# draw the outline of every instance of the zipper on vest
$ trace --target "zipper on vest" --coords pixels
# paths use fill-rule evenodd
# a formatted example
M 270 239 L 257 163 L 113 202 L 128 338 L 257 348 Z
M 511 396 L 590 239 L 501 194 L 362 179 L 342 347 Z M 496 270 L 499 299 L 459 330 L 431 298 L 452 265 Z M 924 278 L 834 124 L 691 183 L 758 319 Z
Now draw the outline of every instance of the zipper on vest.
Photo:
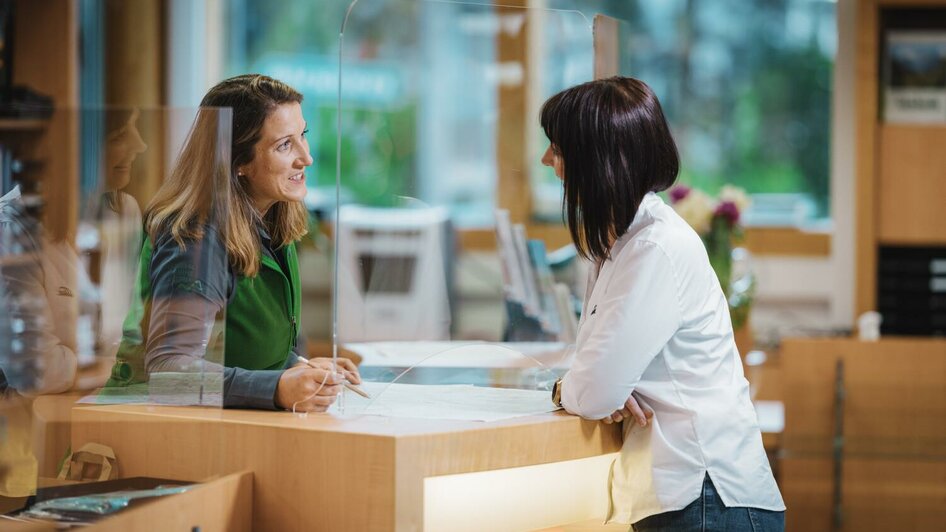
M 297 319 L 294 314 L 295 300 L 292 279 L 292 268 L 288 265 L 290 258 L 286 255 L 287 269 L 290 271 L 283 271 L 282 266 L 276 258 L 263 254 L 261 261 L 282 276 L 285 281 L 283 287 L 285 295 L 288 301 L 288 307 L 287 311 L 290 316 L 289 322 L 290 328 L 289 349 L 290 351 L 295 347 L 298 334 L 298 328 Z

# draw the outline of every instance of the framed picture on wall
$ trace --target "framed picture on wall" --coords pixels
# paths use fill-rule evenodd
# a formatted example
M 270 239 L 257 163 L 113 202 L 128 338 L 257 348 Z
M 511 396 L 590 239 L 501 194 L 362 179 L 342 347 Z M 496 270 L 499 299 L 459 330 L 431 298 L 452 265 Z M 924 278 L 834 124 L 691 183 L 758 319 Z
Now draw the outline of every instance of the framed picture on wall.
M 883 120 L 889 123 L 946 123 L 946 31 L 893 31 L 886 34 L 886 52 L 883 64 L 884 73 L 883 86 Z

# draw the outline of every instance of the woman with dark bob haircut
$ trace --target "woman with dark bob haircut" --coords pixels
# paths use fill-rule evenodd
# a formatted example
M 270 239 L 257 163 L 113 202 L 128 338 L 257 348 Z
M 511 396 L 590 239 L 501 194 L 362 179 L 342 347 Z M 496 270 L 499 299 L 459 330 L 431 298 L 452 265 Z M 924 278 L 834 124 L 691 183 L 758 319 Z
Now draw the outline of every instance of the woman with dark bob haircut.
M 631 523 L 633 530 L 681 531 L 686 530 L 784 530 L 784 505 L 762 445 L 761 434 L 733 334 L 727 303 L 699 236 L 656 194 L 673 185 L 679 170 L 679 155 L 657 98 L 646 84 L 633 78 L 615 77 L 578 85 L 553 96 L 542 106 L 541 123 L 551 144 L 541 160 L 564 182 L 566 219 L 578 253 L 594 262 L 588 284 L 572 367 L 553 388 L 553 400 L 572 414 L 609 423 L 625 421 L 623 449 L 612 467 L 608 521 Z

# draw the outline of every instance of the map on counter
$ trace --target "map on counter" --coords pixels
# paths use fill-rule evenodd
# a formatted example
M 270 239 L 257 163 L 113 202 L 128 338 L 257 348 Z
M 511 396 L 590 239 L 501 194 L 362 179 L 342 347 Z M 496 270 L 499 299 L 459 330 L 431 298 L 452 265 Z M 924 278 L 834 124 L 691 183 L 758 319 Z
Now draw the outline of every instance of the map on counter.
M 346 391 L 344 415 L 376 415 L 380 416 L 471 421 L 493 421 L 551 412 L 560 409 L 551 402 L 551 395 L 549 391 L 483 387 L 470 385 L 432 385 L 371 382 L 364 382 L 360 386 L 371 395 L 371 400 Z M 329 410 L 338 414 L 338 403 Z

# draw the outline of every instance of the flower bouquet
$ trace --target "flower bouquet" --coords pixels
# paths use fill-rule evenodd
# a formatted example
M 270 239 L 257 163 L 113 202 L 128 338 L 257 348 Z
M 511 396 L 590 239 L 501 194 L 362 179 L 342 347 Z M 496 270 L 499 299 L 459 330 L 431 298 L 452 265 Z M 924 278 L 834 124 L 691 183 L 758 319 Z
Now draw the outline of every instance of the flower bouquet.
M 729 304 L 733 328 L 737 330 L 747 322 L 755 287 L 754 277 L 748 267 L 748 251 L 733 245 L 744 237 L 739 217 L 751 203 L 743 188 L 724 185 L 716 199 L 697 189 L 678 184 L 668 192 L 672 207 L 701 237 L 706 247 L 711 265 L 716 273 Z

